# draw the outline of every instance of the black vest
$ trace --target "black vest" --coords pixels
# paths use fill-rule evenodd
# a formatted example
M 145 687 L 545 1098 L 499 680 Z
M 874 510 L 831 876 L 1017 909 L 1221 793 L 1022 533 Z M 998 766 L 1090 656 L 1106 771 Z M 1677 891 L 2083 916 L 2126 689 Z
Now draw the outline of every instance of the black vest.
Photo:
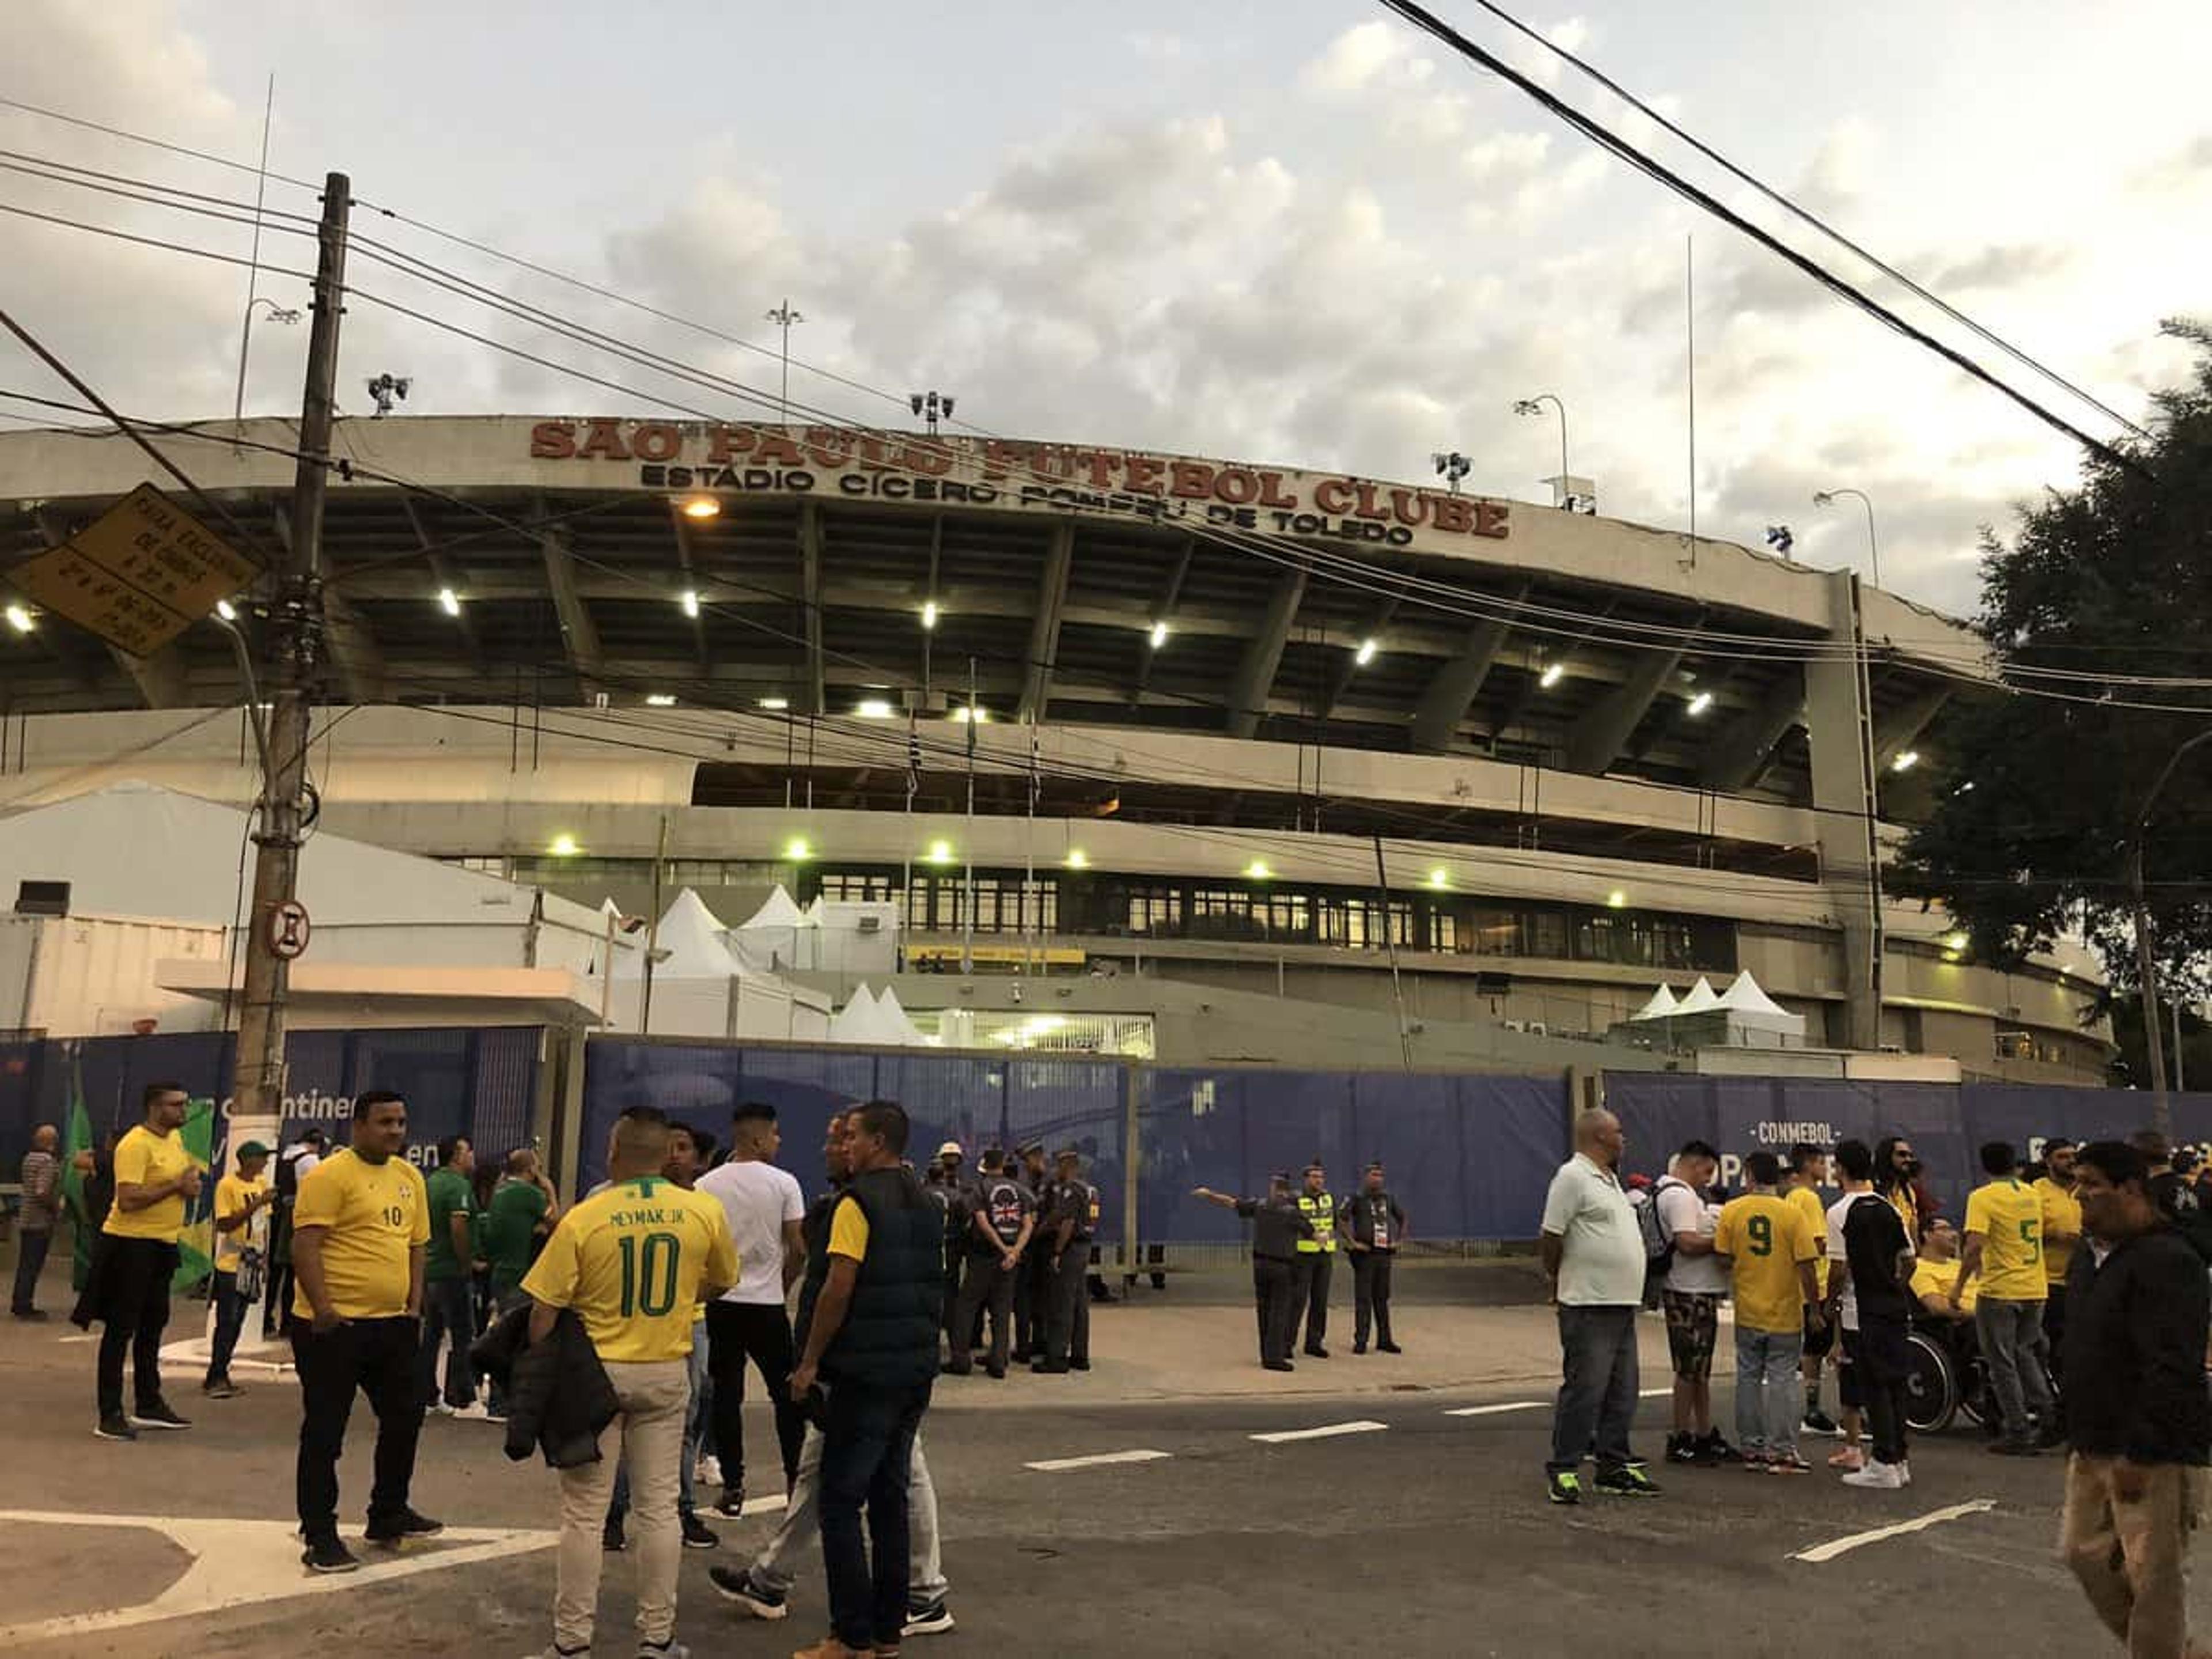
M 860 1267 L 847 1319 L 822 1358 L 821 1370 L 829 1379 L 884 1389 L 916 1387 L 932 1381 L 939 1371 L 938 1336 L 943 1316 L 944 1237 L 941 1212 L 910 1172 L 896 1168 L 867 1171 L 855 1178 L 844 1194 L 860 1202 L 870 1226 L 866 1255 Z
M 794 1319 L 794 1351 L 803 1354 L 813 1311 L 827 1273 L 829 1263 L 827 1250 L 836 1206 L 845 1192 L 842 1187 L 835 1187 L 811 1204 L 802 1221 L 802 1234 L 806 1254 Z

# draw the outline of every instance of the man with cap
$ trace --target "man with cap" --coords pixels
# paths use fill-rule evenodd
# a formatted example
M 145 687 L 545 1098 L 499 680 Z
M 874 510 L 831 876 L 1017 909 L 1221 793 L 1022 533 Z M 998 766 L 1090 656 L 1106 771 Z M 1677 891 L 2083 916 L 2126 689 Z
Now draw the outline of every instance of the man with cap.
M 1193 1195 L 1230 1209 L 1253 1221 L 1252 1258 L 1260 1351 L 1264 1370 L 1289 1372 L 1295 1369 L 1289 1357 L 1298 1285 L 1295 1264 L 1297 1244 L 1312 1235 L 1313 1224 L 1291 1195 L 1289 1173 L 1279 1170 L 1271 1176 L 1268 1196 L 1263 1200 L 1237 1198 L 1205 1187 L 1196 1188 Z
M 264 1172 L 270 1149 L 260 1140 L 248 1139 L 238 1148 L 234 1172 L 218 1181 L 213 1212 L 216 1250 L 213 1262 L 215 1321 L 203 1391 L 211 1398 L 228 1399 L 242 1392 L 230 1379 L 228 1368 L 242 1331 L 254 1285 L 241 1292 L 240 1274 L 251 1253 L 258 1279 L 265 1265 L 268 1224 L 264 1215 L 274 1198 L 270 1181 Z
M 1304 1185 L 1296 1200 L 1298 1207 L 1312 1224 L 1312 1232 L 1297 1241 L 1295 1255 L 1301 1306 L 1294 1306 L 1291 1333 L 1294 1342 L 1297 1334 L 1298 1315 L 1303 1311 L 1304 1324 L 1304 1354 L 1324 1360 L 1329 1357 L 1325 1343 L 1329 1291 L 1337 1243 L 1335 1233 L 1336 1202 L 1326 1188 L 1325 1170 L 1318 1158 L 1304 1171 Z
M 1021 1256 L 1016 1273 L 1013 1318 L 1014 1339 L 1012 1358 L 1016 1364 L 1029 1364 L 1042 1347 L 1045 1298 L 1040 1290 L 1040 1276 L 1048 1253 L 1041 1248 L 1030 1248 Z M 1017 1148 L 1021 1164 L 1013 1176 L 1030 1193 L 1033 1208 L 1041 1213 L 1046 1187 L 1050 1183 L 1042 1142 L 1030 1141 Z
M 1088 1299 L 1084 1293 L 1089 1261 L 1091 1189 L 1079 1176 L 1080 1154 L 1071 1146 L 1056 1152 L 1054 1179 L 1047 1186 L 1036 1231 L 1045 1261 L 1040 1271 L 1041 1308 L 1044 1328 L 1043 1352 L 1032 1364 L 1032 1370 L 1046 1375 L 1089 1370 L 1088 1336 Z
M 1367 1166 L 1361 1191 L 1345 1200 L 1339 1213 L 1352 1255 L 1355 1289 L 1355 1340 L 1352 1351 L 1356 1355 L 1366 1352 L 1371 1321 L 1378 1352 L 1394 1354 L 1402 1352 L 1392 1339 L 1390 1319 L 1391 1276 L 1395 1255 L 1406 1240 L 1406 1212 L 1384 1186 L 1384 1165 L 1378 1160 Z
M 946 1139 L 939 1149 L 932 1166 L 940 1170 L 939 1199 L 945 1209 L 945 1294 L 943 1321 L 949 1343 L 956 1349 L 966 1345 L 953 1334 L 953 1320 L 960 1297 L 963 1272 L 967 1265 L 969 1221 L 974 1211 L 973 1184 L 963 1168 L 964 1152 L 957 1139 Z
M 1036 1204 L 1025 1188 L 1006 1172 L 1004 1152 L 994 1147 L 981 1154 L 982 1176 L 966 1240 L 963 1287 L 951 1330 L 951 1350 L 946 1370 L 952 1375 L 968 1375 L 971 1369 L 971 1347 L 986 1310 L 990 1316 L 993 1336 L 986 1365 L 992 1378 L 1003 1378 L 1007 1370 L 1012 1303 L 1015 1278 L 1036 1225 Z

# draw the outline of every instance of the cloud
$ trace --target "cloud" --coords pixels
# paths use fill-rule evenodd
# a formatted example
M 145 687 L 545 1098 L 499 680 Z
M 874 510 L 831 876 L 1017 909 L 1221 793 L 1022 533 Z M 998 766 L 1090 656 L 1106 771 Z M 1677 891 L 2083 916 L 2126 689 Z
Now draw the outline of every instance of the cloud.
M 1376 83 L 1389 70 L 1406 64 L 1413 56 L 1406 36 L 1396 25 L 1376 18 L 1357 25 L 1340 33 L 1302 73 L 1302 83 L 1310 90 L 1328 94 L 1346 94 L 1360 91 Z M 1425 68 L 1417 73 L 1425 79 Z
M 2212 131 L 2208 131 L 2136 172 L 2132 183 L 2139 189 L 2159 191 L 2193 187 L 2212 180 Z
M 1943 256 L 1933 251 L 1907 261 L 1902 268 L 1917 276 L 1922 285 L 1941 295 L 2016 288 L 2039 283 L 2069 270 L 2078 257 L 2073 249 L 2051 243 L 2021 243 L 1986 246 L 1963 255 Z

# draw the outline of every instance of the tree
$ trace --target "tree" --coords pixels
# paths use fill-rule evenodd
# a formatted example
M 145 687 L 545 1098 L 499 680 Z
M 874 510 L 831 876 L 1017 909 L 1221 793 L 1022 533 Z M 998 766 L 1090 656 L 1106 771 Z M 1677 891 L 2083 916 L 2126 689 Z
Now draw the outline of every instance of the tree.
M 2183 744 L 2212 729 L 2212 328 L 2169 321 L 2162 331 L 2197 348 L 2192 376 L 2179 390 L 2159 395 L 2150 435 L 2085 458 L 2082 483 L 2023 509 L 2011 544 L 1984 531 L 1982 607 L 1975 623 L 1997 662 L 2007 692 L 1971 696 L 1934 765 L 1935 809 L 1907 837 L 1895 867 L 1893 891 L 1940 902 L 1959 922 L 1976 960 L 2008 966 L 2076 929 L 2097 949 L 2116 988 L 2138 985 L 2130 864 L 2139 836 L 2161 996 L 2204 997 L 2212 956 L 2212 741 L 2201 744 L 2174 765 L 2145 816 L 2147 797 Z

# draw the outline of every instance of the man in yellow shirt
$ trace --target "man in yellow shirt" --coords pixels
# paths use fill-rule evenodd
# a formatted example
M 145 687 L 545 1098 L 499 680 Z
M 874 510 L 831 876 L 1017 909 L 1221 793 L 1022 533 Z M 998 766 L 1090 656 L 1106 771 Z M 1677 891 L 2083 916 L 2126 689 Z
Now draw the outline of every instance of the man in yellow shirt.
M 2067 1138 L 2055 1137 L 2045 1141 L 2042 1151 L 2045 1173 L 2032 1185 L 2042 1210 L 2042 1241 L 2047 1291 L 2043 1328 L 2052 1377 L 2063 1376 L 2066 1297 L 2064 1285 L 2073 1255 L 2083 1232 L 2081 1206 L 2074 1195 L 2075 1145 Z M 2063 1400 L 2054 1407 L 2054 1417 L 2063 1424 Z
M 179 1263 L 178 1244 L 190 1204 L 201 1192 L 203 1172 L 179 1138 L 189 1097 L 177 1083 L 149 1084 L 143 1095 L 143 1121 L 120 1139 L 113 1153 L 114 1200 L 102 1226 L 96 1266 L 77 1322 L 97 1317 L 103 1325 L 97 1364 L 99 1438 L 134 1441 L 138 1429 L 185 1430 L 191 1425 L 169 1407 L 162 1395 L 158 1354 L 169 1313 L 169 1288 Z M 123 1367 L 126 1350 L 131 1358 L 135 1411 L 127 1418 L 123 1412 Z
M 1747 1192 L 1723 1207 L 1714 1235 L 1714 1251 L 1729 1262 L 1734 1297 L 1737 1371 L 1735 1405 L 1740 1447 L 1747 1468 L 1779 1474 L 1808 1474 L 1811 1469 L 1797 1449 L 1798 1375 L 1807 1328 L 1826 1329 L 1814 1267 L 1825 1243 L 1825 1223 L 1817 1240 L 1802 1212 L 1775 1192 L 1782 1175 L 1778 1158 L 1761 1150 L 1744 1159 Z
M 210 1337 L 210 1361 L 202 1391 L 211 1399 L 231 1399 L 243 1391 L 230 1380 L 228 1368 L 241 1331 L 251 1297 L 240 1291 L 240 1275 L 249 1251 L 265 1267 L 267 1225 L 261 1218 L 273 1199 L 271 1185 L 264 1172 L 270 1150 L 258 1140 L 249 1140 L 237 1149 L 235 1171 L 217 1182 L 213 1216 L 216 1246 L 213 1265 L 215 1321 Z
M 1938 1217 L 1930 1223 L 1912 1271 L 1911 1290 L 1923 1316 L 1947 1321 L 1972 1321 L 1978 1301 L 1978 1291 L 1970 1284 L 1965 1287 L 1956 1305 L 1952 1303 L 1952 1291 L 1958 1287 L 1960 1241 L 1957 1231 L 1948 1219 Z
M 1814 1263 L 1818 1306 L 1826 1304 L 1829 1276 L 1826 1250 L 1826 1211 L 1821 1190 L 1828 1181 L 1828 1155 L 1823 1148 L 1802 1141 L 1793 1146 L 1782 1197 L 1806 1219 L 1807 1225 L 1820 1252 Z M 1834 1346 L 1834 1329 L 1824 1322 L 1815 1328 L 1808 1304 L 1802 1371 L 1804 1387 L 1804 1409 L 1801 1433 L 1831 1436 L 1841 1433 L 1838 1425 L 1824 1413 L 1820 1404 L 1820 1380 L 1823 1365 Z
M 557 1560 L 552 1656 L 582 1655 L 591 1650 L 603 1559 L 602 1534 L 619 1462 L 627 1460 L 634 1493 L 638 1577 L 636 1616 L 641 1656 L 678 1653 L 673 1637 L 681 1543 L 678 1516 L 680 1462 L 691 1388 L 690 1358 L 698 1332 L 697 1307 L 738 1281 L 738 1264 L 721 1204 L 666 1179 L 671 1127 L 664 1112 L 635 1107 L 618 1118 L 608 1149 L 609 1185 L 563 1215 L 520 1287 L 532 1298 L 531 1344 L 550 1340 L 563 1309 L 574 1311 L 605 1367 L 622 1409 L 612 1427 L 621 1441 L 595 1462 L 561 1471 L 562 1529 Z
M 307 1547 L 302 1563 L 318 1573 L 349 1573 L 359 1565 L 337 1533 L 337 1464 L 356 1391 L 365 1394 L 379 1421 L 366 1540 L 395 1547 L 404 1539 L 435 1534 L 443 1526 L 411 1509 L 408 1497 L 423 1410 L 416 1381 L 429 1218 L 426 1182 L 404 1156 L 408 1115 L 404 1097 L 389 1091 L 368 1091 L 355 1098 L 350 1146 L 322 1159 L 300 1182 L 293 1209 L 292 1254 L 295 1285 L 289 1329 L 303 1410 L 296 1474 L 298 1511 Z
M 2018 1156 L 2010 1143 L 1993 1140 L 1980 1148 L 1981 1166 L 1990 1179 L 1970 1195 L 1966 1212 L 1964 1251 L 1951 1303 L 1963 1312 L 1962 1297 L 1978 1274 L 1982 1283 L 1974 1316 L 1979 1345 L 2003 1425 L 2003 1434 L 1989 1449 L 2002 1455 L 2035 1455 L 2039 1425 L 2044 1444 L 2057 1443 L 2042 1322 L 2048 1288 L 2041 1243 L 2043 1207 L 2039 1197 L 2018 1178 Z

